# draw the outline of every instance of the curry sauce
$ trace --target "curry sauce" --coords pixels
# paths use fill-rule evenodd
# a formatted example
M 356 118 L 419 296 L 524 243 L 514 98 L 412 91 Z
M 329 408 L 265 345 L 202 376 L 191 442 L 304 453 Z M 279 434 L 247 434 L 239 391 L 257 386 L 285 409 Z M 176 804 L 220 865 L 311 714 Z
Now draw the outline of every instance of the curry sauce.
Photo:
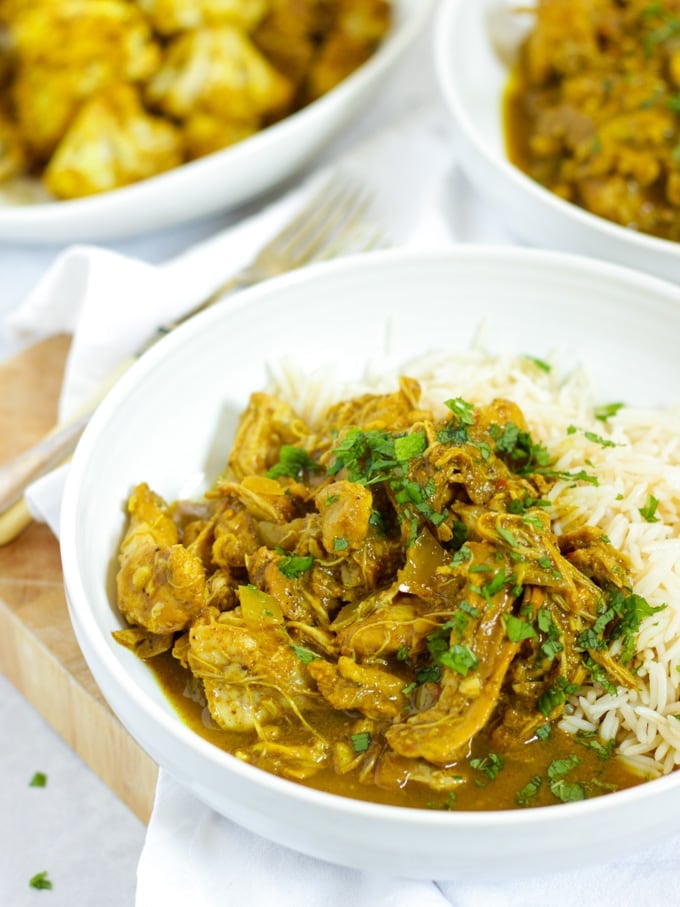
M 300 782 L 312 788 L 355 799 L 398 806 L 452 810 L 501 810 L 527 806 L 542 806 L 558 803 L 565 794 L 564 783 L 579 785 L 588 798 L 614 791 L 629 788 L 646 780 L 617 757 L 590 737 L 575 737 L 554 728 L 546 739 L 535 738 L 511 754 L 493 750 L 495 745 L 488 732 L 481 731 L 473 742 L 469 755 L 462 762 L 461 769 L 473 778 L 473 784 L 461 784 L 445 794 L 435 793 L 424 785 L 407 780 L 397 790 L 381 788 L 361 780 L 356 772 L 340 775 L 328 768 Z M 205 740 L 229 753 L 237 752 L 244 744 L 243 737 L 220 728 L 212 720 L 204 703 L 197 696 L 191 673 L 185 669 L 168 652 L 151 659 L 148 663 L 164 693 L 183 722 Z M 330 720 L 320 726 L 321 732 L 343 738 L 342 723 Z M 573 764 L 560 778 L 560 766 L 549 775 L 550 766 L 560 763 L 563 768 Z M 454 763 L 450 770 L 455 775 L 457 769 Z

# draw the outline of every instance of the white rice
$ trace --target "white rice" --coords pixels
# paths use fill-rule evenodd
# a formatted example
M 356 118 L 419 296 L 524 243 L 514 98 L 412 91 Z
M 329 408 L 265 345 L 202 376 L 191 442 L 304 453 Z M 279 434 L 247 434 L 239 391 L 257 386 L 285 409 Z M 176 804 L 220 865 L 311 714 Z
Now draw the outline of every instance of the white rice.
M 598 478 L 599 485 L 559 481 L 550 492 L 552 516 L 559 532 L 587 525 L 597 526 L 630 558 L 634 590 L 652 605 L 667 606 L 642 622 L 638 638 L 639 686 L 634 690 L 620 688 L 614 696 L 597 685 L 585 686 L 568 703 L 560 726 L 567 731 L 597 731 L 603 740 L 617 739 L 617 752 L 640 771 L 652 775 L 666 774 L 680 764 L 680 409 L 656 411 L 624 407 L 604 423 L 594 417 L 594 405 L 614 401 L 598 401 L 585 371 L 579 368 L 564 376 L 553 362 L 548 372 L 527 358 L 492 356 L 478 350 L 463 354 L 433 353 L 402 366 L 400 372 L 419 380 L 423 390 L 422 405 L 441 415 L 444 401 L 455 396 L 482 405 L 499 396 L 512 400 L 522 408 L 534 440 L 543 443 L 555 459 L 558 470 L 584 470 Z M 291 403 L 311 425 L 330 404 L 357 394 L 392 392 L 397 385 L 398 373 L 369 368 L 361 381 L 351 383 L 339 381 L 337 375 L 320 371 L 310 376 L 288 361 L 273 372 L 273 390 Z M 658 500 L 657 522 L 648 522 L 640 513 L 652 496 Z M 586 430 L 617 444 L 609 448 L 585 437 Z M 577 426 L 577 432 L 567 433 L 569 426 Z

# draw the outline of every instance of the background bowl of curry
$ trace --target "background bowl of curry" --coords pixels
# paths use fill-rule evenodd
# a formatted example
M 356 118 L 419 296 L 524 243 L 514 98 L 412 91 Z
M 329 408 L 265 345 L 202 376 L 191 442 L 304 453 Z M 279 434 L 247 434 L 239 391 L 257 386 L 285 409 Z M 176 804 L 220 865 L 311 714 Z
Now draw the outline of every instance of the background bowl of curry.
M 495 208 L 518 238 L 533 245 L 589 255 L 640 269 L 671 280 L 680 280 L 680 250 L 677 242 L 641 232 L 634 225 L 626 226 L 592 213 L 580 204 L 565 200 L 529 176 L 510 159 L 505 115 L 506 95 L 514 64 L 512 56 L 533 26 L 533 15 L 527 14 L 513 17 L 511 0 L 482 0 L 469 4 L 462 0 L 444 0 L 439 10 L 434 36 L 434 51 L 438 83 L 450 123 L 451 140 L 457 160 L 471 183 Z M 647 94 L 634 113 L 646 116 L 653 112 L 653 91 Z M 571 10 L 567 4 L 562 7 L 568 20 L 585 15 L 582 9 Z M 662 24 L 649 21 L 650 37 L 662 36 Z M 623 152 L 636 152 L 633 134 L 622 146 Z M 643 46 L 653 47 L 640 36 L 638 43 L 644 58 Z M 597 136 L 592 138 L 591 152 L 597 145 Z M 581 124 L 588 133 L 588 123 L 581 118 Z M 635 192 L 634 177 L 627 176 Z M 667 115 L 673 112 L 668 108 L 661 113 Z
M 395 0 L 391 5 L 391 26 L 373 54 L 331 90 L 305 106 L 233 144 L 135 182 L 111 190 L 76 198 L 58 199 L 45 191 L 36 177 L 22 177 L 15 188 L 7 181 L 0 188 L 0 241 L 55 245 L 70 242 L 99 242 L 136 236 L 237 208 L 279 187 L 310 163 L 340 132 L 354 121 L 375 94 L 381 90 L 392 68 L 402 59 L 428 21 L 431 4 L 425 0 Z
M 521 248 L 497 249 L 471 246 L 431 253 L 381 252 L 318 265 L 250 289 L 189 321 L 142 357 L 111 391 L 96 412 L 74 456 L 65 488 L 60 535 L 65 587 L 71 619 L 84 656 L 104 696 L 127 730 L 162 768 L 213 809 L 249 829 L 293 849 L 337 864 L 418 878 L 503 878 L 611 859 L 649 845 L 676 828 L 680 797 L 680 772 L 585 801 L 542 806 L 478 811 L 400 806 L 329 793 L 268 773 L 231 755 L 197 733 L 179 716 L 147 664 L 112 638 L 126 624 L 116 606 L 115 578 L 118 550 L 126 521 L 125 504 L 134 485 L 144 480 L 168 500 L 195 495 L 220 473 L 239 417 L 252 392 L 268 385 L 269 365 L 294 357 L 309 375 L 331 366 L 338 379 L 357 377 L 369 362 L 386 367 L 443 347 L 461 353 L 473 347 L 483 322 L 488 351 L 548 357 L 556 347 L 566 349 L 574 362 L 584 363 L 604 400 L 624 400 L 640 406 L 673 406 L 679 399 L 680 290 L 647 275 L 583 257 Z

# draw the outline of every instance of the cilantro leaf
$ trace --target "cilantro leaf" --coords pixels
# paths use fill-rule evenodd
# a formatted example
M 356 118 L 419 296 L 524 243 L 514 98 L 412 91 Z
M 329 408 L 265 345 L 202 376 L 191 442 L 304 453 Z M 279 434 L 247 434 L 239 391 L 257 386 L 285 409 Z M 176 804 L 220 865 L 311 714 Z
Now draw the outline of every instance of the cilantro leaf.
M 640 515 L 648 522 L 658 522 L 659 518 L 655 515 L 660 501 L 650 494 L 647 502 L 645 506 L 639 509 Z
M 53 883 L 49 880 L 47 871 L 43 871 L 35 874 L 29 881 L 29 886 L 35 889 L 42 890 L 51 890 L 53 887 Z
M 304 664 L 308 664 L 313 661 L 319 659 L 319 655 L 311 650 L 293 643 L 290 643 L 290 647 L 293 651 L 298 660 Z
M 283 555 L 277 565 L 280 572 L 289 579 L 294 579 L 298 578 L 304 573 L 312 569 L 314 558 L 310 555 L 306 556 L 286 555 L 282 548 L 277 548 L 277 553 Z
M 445 405 L 452 411 L 462 425 L 472 425 L 474 422 L 474 405 L 459 397 L 457 397 L 445 401 Z
M 537 636 L 535 629 L 530 624 L 511 614 L 506 614 L 504 618 L 507 637 L 512 642 L 519 643 L 527 639 L 534 638 Z
M 279 452 L 279 459 L 278 463 L 268 470 L 265 475 L 269 478 L 275 478 L 286 476 L 297 479 L 301 476 L 304 471 L 317 472 L 321 469 L 304 450 L 293 445 L 282 445 Z
M 371 741 L 371 734 L 367 731 L 355 733 L 350 735 L 350 739 L 354 752 L 358 754 L 364 753 L 369 749 Z

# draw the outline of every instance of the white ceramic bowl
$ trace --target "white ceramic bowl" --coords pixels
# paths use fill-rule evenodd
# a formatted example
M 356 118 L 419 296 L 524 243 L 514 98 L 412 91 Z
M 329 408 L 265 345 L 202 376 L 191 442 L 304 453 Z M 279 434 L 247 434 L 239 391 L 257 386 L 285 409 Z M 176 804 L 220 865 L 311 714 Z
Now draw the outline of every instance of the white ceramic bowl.
M 505 150 L 502 120 L 502 96 L 509 72 L 492 50 L 486 18 L 499 5 L 513 6 L 510 0 L 441 0 L 434 31 L 434 50 L 438 84 L 451 121 L 451 135 L 457 158 L 471 183 L 491 202 L 519 238 L 538 246 L 590 255 L 643 270 L 670 280 L 680 281 L 680 244 L 636 232 L 605 220 L 559 198 L 532 180 L 508 160 Z
M 384 42 L 369 60 L 325 96 L 269 128 L 233 146 L 149 179 L 111 192 L 81 199 L 19 205 L 0 203 L 0 241 L 20 243 L 62 244 L 72 242 L 99 242 L 129 237 L 178 224 L 239 206 L 280 184 L 300 171 L 322 148 L 357 116 L 384 83 L 389 74 L 418 34 L 430 16 L 431 0 L 394 0 L 395 23 Z
M 63 501 L 61 537 L 64 576 L 71 617 L 82 651 L 102 692 L 127 729 L 156 762 L 217 811 L 264 836 L 311 855 L 350 866 L 420 878 L 504 878 L 607 859 L 647 845 L 676 828 L 680 801 L 680 774 L 584 802 L 505 812 L 463 813 L 375 805 L 315 791 L 271 775 L 229 756 L 195 734 L 176 716 L 145 664 L 113 640 L 110 632 L 123 625 L 112 595 L 113 564 L 124 525 L 124 504 L 132 487 L 143 479 L 168 498 L 194 493 L 217 475 L 225 460 L 236 421 L 251 392 L 266 386 L 268 365 L 291 355 L 311 370 L 335 362 L 340 377 L 358 377 L 367 361 L 384 354 L 388 337 L 390 361 L 398 363 L 435 348 L 469 350 L 483 321 L 488 350 L 546 356 L 559 347 L 587 366 L 603 398 L 657 406 L 677 402 L 680 383 L 680 288 L 639 273 L 584 258 L 521 248 L 495 249 L 471 246 L 438 253 L 379 252 L 316 266 L 244 292 L 188 322 L 153 348 L 122 378 L 97 410 L 73 458 Z

